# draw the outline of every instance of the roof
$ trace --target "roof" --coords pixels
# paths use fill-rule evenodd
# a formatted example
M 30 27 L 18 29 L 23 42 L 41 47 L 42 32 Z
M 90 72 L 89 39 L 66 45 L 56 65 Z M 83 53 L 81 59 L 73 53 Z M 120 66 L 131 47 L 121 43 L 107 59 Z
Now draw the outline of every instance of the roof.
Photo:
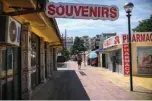
M 31 31 L 35 33 L 37 35 L 44 38 L 45 41 L 55 45 L 62 44 L 62 42 L 59 30 L 55 19 L 49 18 L 45 15 L 44 11 L 37 13 L 23 14 L 25 15 L 13 16 L 13 18 L 14 18 L 22 24 L 27 22 L 30 23 Z M 12 12 L 16 12 L 16 10 L 9 7 L 10 6 L 20 7 L 31 8 L 36 9 L 36 4 L 37 6 L 36 1 L 38 0 L 0 0 L 2 3 L 3 1 L 4 8 L 4 12 L 7 13 Z M 30 10 L 29 11 L 30 13 Z

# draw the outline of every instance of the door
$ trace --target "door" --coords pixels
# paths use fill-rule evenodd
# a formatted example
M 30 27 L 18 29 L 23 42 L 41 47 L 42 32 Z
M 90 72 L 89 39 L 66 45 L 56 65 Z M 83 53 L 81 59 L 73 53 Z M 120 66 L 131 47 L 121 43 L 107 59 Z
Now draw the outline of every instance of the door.
M 45 42 L 45 78 L 47 78 L 47 47 Z
M 32 70 L 31 77 L 31 85 L 33 90 L 40 82 L 40 38 L 36 35 L 33 33 L 32 32 L 31 39 L 31 44 L 32 48 L 31 53 L 31 66 Z
M 7 48 L 6 50 L 2 50 L 2 64 L 1 79 L 2 83 L 1 81 L 2 93 L 2 100 L 9 100 L 20 99 L 20 77 L 19 79 L 20 75 L 19 66 L 20 65 L 19 56 L 19 48 Z
M 115 60 L 116 64 L 116 72 L 121 73 L 122 73 L 122 50 L 120 49 L 115 52 L 116 58 Z
M 106 59 L 105 54 L 102 54 L 102 67 L 106 68 Z
M 112 56 L 112 62 L 113 68 L 113 72 L 116 72 L 116 56 Z
M 108 62 L 109 64 L 109 54 L 105 54 L 105 66 L 107 70 L 109 67 Z
M 53 70 L 56 71 L 57 70 L 56 65 L 56 57 L 55 48 L 53 48 Z

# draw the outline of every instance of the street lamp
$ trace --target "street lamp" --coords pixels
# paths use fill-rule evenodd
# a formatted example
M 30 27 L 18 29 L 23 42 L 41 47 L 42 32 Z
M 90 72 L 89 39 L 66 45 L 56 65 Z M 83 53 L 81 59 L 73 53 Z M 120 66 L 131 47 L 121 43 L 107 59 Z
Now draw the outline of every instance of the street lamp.
M 130 3 L 126 3 L 124 6 L 124 8 L 127 14 L 126 16 L 128 17 L 128 26 L 129 40 L 129 49 L 130 57 L 129 55 L 130 63 L 130 91 L 133 91 L 133 85 L 132 72 L 132 55 L 131 42 L 132 41 L 131 38 L 131 29 L 130 25 L 131 27 L 130 23 L 130 19 L 132 10 L 134 6 L 133 3 L 129 2 Z

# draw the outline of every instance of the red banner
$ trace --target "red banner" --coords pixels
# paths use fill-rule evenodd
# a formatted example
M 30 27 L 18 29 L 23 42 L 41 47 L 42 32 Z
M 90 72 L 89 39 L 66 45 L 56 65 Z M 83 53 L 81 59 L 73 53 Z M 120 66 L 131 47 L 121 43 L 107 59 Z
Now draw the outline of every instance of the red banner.
M 117 36 L 113 36 L 107 39 L 103 42 L 103 48 L 106 48 L 117 45 L 122 44 L 122 36 L 120 35 L 115 35 Z
M 127 44 L 123 44 L 123 54 L 124 68 L 124 74 L 129 74 L 130 73 L 129 68 L 130 70 L 129 57 L 129 45 Z

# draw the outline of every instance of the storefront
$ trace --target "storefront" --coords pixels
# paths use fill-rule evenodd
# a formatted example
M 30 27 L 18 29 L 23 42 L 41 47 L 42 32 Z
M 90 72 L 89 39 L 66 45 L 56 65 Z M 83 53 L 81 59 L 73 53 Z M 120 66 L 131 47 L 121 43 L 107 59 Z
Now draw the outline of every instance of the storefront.
M 1 88 L 1 96 L 3 99 L 4 100 L 19 99 L 20 99 L 20 92 L 21 94 L 20 89 L 20 69 L 19 67 L 21 66 L 20 61 L 20 53 L 19 55 L 20 48 L 16 48 L 14 47 L 12 48 L 2 48 L 1 51 L 1 64 L 2 62 L 1 67 L 1 86 L 0 84 Z
M 97 51 L 91 51 L 87 56 L 87 64 L 93 66 L 98 67 L 99 63 L 98 60 L 99 62 L 99 55 Z
M 36 34 L 32 33 L 31 34 L 31 85 L 33 90 L 39 83 L 40 85 L 40 70 L 41 72 L 40 65 L 40 36 L 39 38 Z
M 21 72 L 21 60 L 21 48 L 19 47 L 20 45 L 20 38 L 19 38 L 21 34 L 21 24 L 17 21 L 12 18 L 13 17 L 5 16 L 0 16 L 0 51 L 0 90 L 1 94 L 0 96 L 2 100 L 20 99 L 21 87 L 21 76 L 20 78 Z M 9 24 L 9 29 L 8 27 Z
M 48 18 L 44 13 L 44 12 L 37 13 L 33 13 L 20 15 L 20 13 L 16 13 L 16 9 L 10 8 L 10 6 L 15 6 L 24 7 L 35 8 L 35 2 L 31 2 L 34 0 L 23 0 L 20 2 L 19 0 L 15 0 L 11 1 L 0 0 L 2 3 L 4 7 L 4 12 L 8 14 L 4 16 L 0 16 L 0 26 L 1 24 L 0 31 L 0 99 L 2 100 L 9 99 L 7 100 L 20 99 L 30 99 L 35 89 L 40 83 L 45 83 L 47 78 L 52 77 L 53 71 L 55 67 L 56 70 L 56 48 L 62 48 L 61 44 L 62 44 L 61 38 L 56 21 L 53 19 Z M 8 12 L 12 12 L 10 14 L 14 14 L 11 17 Z M 29 11 L 27 9 L 25 13 Z
M 107 66 L 109 70 L 113 72 L 117 72 L 123 75 L 128 75 L 129 73 L 129 67 L 130 69 L 129 60 L 129 50 L 128 39 L 128 35 L 124 34 L 123 35 L 119 35 L 112 37 L 109 38 L 104 41 L 103 46 L 107 55 L 108 56 L 104 58 L 106 61 Z M 139 75 L 152 74 L 152 58 L 151 60 L 152 52 L 152 32 L 140 32 L 138 33 L 133 33 L 132 36 L 132 59 L 133 75 Z

